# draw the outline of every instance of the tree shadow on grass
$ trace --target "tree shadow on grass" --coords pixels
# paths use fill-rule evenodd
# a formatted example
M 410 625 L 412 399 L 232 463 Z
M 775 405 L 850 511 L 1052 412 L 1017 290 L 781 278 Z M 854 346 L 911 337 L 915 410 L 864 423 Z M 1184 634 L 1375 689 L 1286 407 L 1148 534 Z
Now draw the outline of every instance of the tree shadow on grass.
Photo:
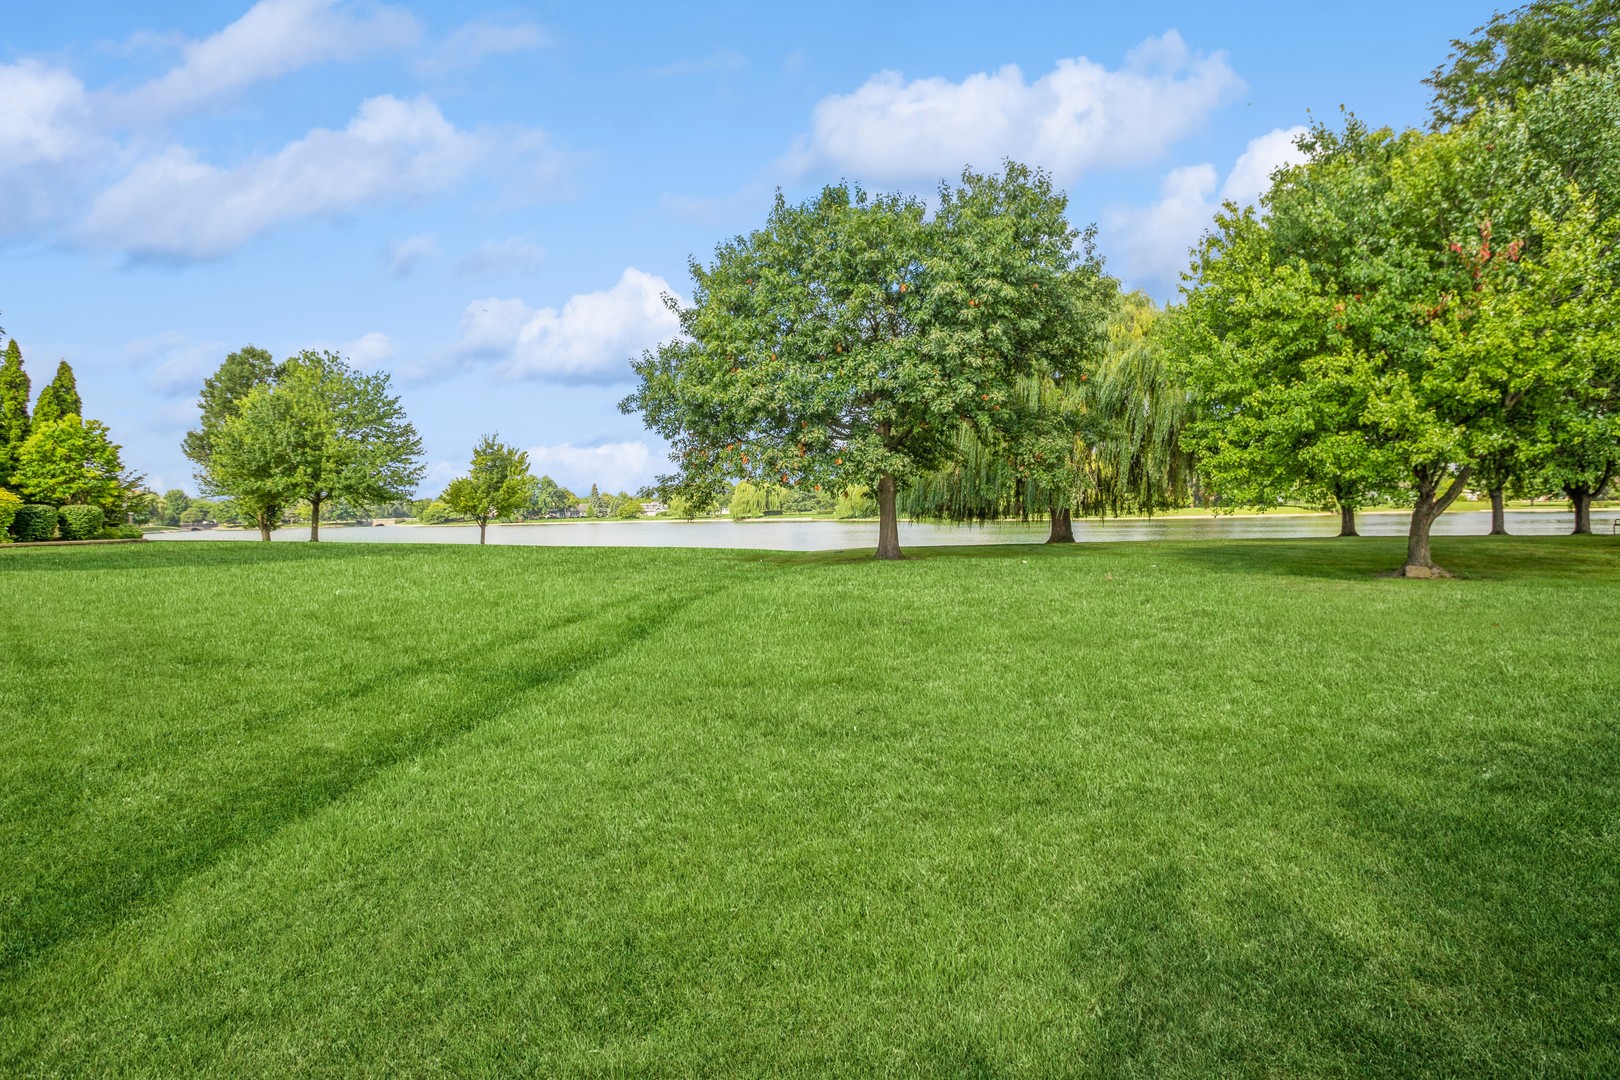
M 1449 1075 L 1463 1041 L 1447 1020 L 1404 992 L 1396 977 L 1348 941 L 1327 931 L 1302 910 L 1258 882 L 1200 881 L 1180 865 L 1166 864 L 1143 871 L 1087 911 L 1068 948 L 1077 1006 L 1094 1017 L 1091 1044 L 1082 1051 L 1073 1075 L 1088 1077 L 1195 1077 L 1225 1075 Z

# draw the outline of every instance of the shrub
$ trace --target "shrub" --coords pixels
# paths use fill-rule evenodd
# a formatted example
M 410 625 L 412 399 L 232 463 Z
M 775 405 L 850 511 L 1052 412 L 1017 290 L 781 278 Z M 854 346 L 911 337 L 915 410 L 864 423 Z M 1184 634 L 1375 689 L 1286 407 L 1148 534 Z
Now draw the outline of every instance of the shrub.
M 85 540 L 95 538 L 105 523 L 105 514 L 99 507 L 86 505 L 65 505 L 58 511 L 60 532 L 63 540 Z
M 47 541 L 53 538 L 57 525 L 57 511 L 55 507 L 37 504 L 24 504 L 17 507 L 11 528 L 13 536 L 20 542 L 32 542 Z
M 0 488 L 0 543 L 10 542 L 10 528 L 18 510 L 23 504 L 19 497 L 8 491 Z

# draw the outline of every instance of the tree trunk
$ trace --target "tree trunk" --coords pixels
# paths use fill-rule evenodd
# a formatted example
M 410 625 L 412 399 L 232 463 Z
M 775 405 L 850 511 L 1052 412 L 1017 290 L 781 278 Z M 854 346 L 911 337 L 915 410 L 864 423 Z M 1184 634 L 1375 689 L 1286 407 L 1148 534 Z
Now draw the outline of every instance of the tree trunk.
M 1440 476 L 1429 479 L 1419 478 L 1417 497 L 1410 524 L 1408 552 L 1403 574 L 1408 577 L 1432 577 L 1434 568 L 1431 556 L 1430 531 L 1433 523 L 1461 492 L 1471 470 L 1465 467 L 1457 472 L 1444 492 L 1440 491 Z
M 1504 489 L 1499 486 L 1490 490 L 1491 508 L 1492 517 L 1490 535 L 1501 536 L 1509 535 L 1505 523 L 1505 508 Z
M 1355 518 L 1356 510 L 1354 506 L 1340 503 L 1341 525 L 1340 537 L 1358 537 Z
M 478 524 L 480 529 L 480 545 L 484 545 L 486 541 L 487 520 L 480 520 Z
M 1571 501 L 1574 512 L 1575 521 L 1572 535 L 1592 535 L 1590 512 L 1593 493 L 1592 489 L 1583 487 L 1566 488 L 1566 493 Z
M 311 530 L 309 538 L 310 542 L 319 542 L 319 530 L 321 499 L 311 499 Z
M 897 483 L 892 474 L 885 473 L 879 479 L 877 489 L 880 518 L 879 541 L 875 556 L 879 560 L 898 560 L 903 558 L 899 544 L 896 504 Z
M 1046 543 L 1074 543 L 1075 539 L 1072 524 L 1072 514 L 1069 508 L 1052 507 L 1050 514 L 1051 525 L 1049 537 Z
M 271 516 L 266 512 L 262 512 L 257 515 L 257 522 L 261 537 L 262 542 L 270 542 L 272 538 L 271 536 L 272 526 Z

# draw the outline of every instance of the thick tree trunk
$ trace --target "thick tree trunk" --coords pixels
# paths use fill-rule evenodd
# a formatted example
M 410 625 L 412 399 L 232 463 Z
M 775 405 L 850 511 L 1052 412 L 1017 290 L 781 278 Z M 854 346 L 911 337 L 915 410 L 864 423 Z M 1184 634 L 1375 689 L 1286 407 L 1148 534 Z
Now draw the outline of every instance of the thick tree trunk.
M 1490 535 L 1497 536 L 1509 535 L 1505 523 L 1505 508 L 1504 489 L 1499 486 L 1489 491 L 1492 517 Z
M 896 505 L 897 484 L 893 474 L 884 473 L 879 479 L 877 489 L 880 518 L 879 541 L 875 556 L 879 560 L 898 560 L 903 558 L 898 539 L 898 525 Z
M 257 522 L 262 541 L 267 542 L 271 541 L 272 522 L 271 517 L 268 513 L 261 513 L 257 515 Z
M 480 536 L 479 545 L 484 545 L 486 541 L 486 537 L 487 521 L 479 520 Z
M 1431 558 L 1430 531 L 1433 523 L 1459 495 L 1470 473 L 1465 467 L 1452 477 L 1450 484 L 1441 492 L 1439 475 L 1429 480 L 1419 477 L 1417 496 L 1410 523 L 1408 551 L 1403 573 L 1407 577 L 1433 577 L 1434 566 Z
M 319 532 L 321 500 L 314 498 L 311 502 L 311 530 L 309 538 L 310 542 L 319 542 Z
M 1340 537 L 1358 537 L 1355 518 L 1356 507 L 1340 503 L 1341 525 Z
M 1050 513 L 1051 524 L 1049 537 L 1046 543 L 1074 543 L 1075 539 L 1072 524 L 1072 514 L 1070 508 L 1061 508 L 1053 507 Z
M 1566 493 L 1571 501 L 1575 518 L 1573 535 L 1592 535 L 1590 511 L 1593 494 L 1591 489 L 1582 487 L 1566 488 Z

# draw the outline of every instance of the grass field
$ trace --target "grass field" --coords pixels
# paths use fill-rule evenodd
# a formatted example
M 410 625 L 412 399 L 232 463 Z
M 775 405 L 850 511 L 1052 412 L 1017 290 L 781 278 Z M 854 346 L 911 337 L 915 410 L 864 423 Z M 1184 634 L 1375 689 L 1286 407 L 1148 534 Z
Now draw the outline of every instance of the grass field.
M 1400 563 L 1405 539 L 938 550 L 893 566 L 849 556 L 509 547 L 187 544 L 0 552 L 0 1075 L 12 1076 L 827 1075 L 959 1076 L 1603 1076 L 1620 1074 L 1620 540 L 1437 538 L 1436 558 L 1459 578 L 1421 583 L 1375 576 Z

